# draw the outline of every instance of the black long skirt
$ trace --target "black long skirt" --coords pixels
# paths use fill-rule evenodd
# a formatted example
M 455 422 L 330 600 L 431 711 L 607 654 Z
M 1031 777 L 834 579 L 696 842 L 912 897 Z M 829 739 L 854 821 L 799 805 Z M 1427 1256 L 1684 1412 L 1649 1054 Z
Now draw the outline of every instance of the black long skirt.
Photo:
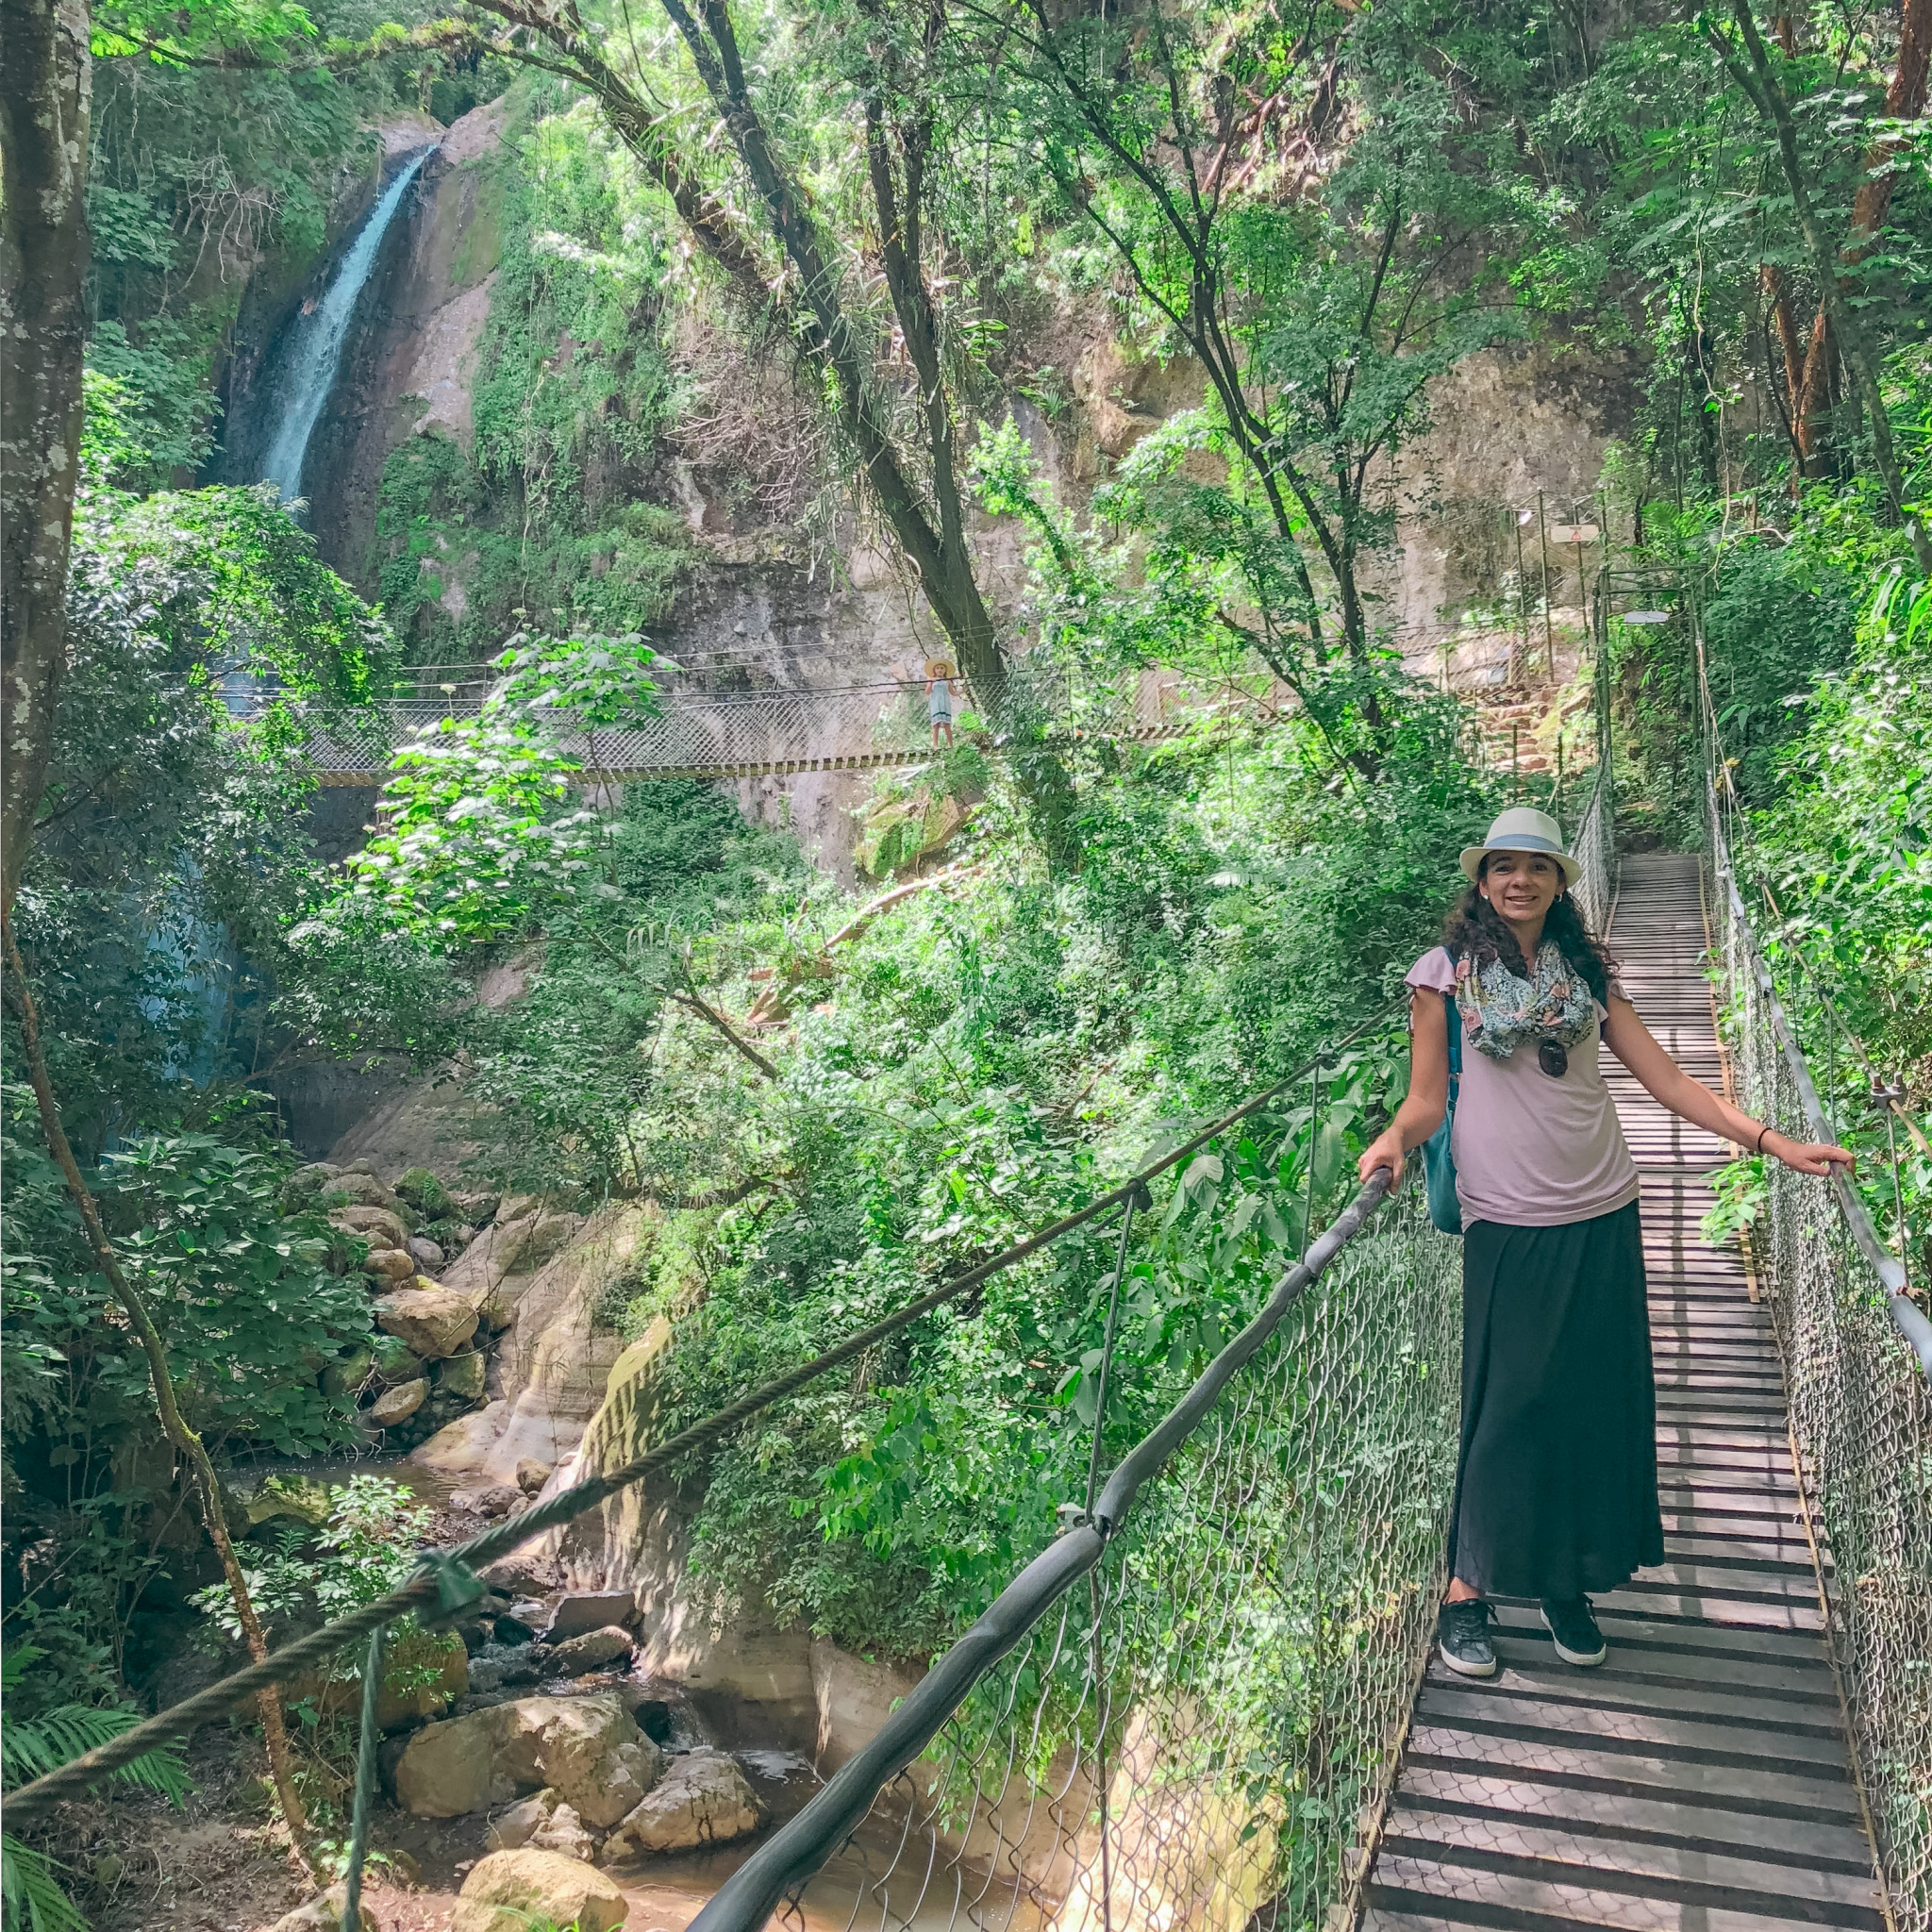
M 1664 1555 L 1657 1486 L 1655 1391 L 1638 1206 L 1633 1204 L 1607 1215 L 1559 1226 L 1527 1227 L 1477 1221 L 1465 1228 L 1460 1457 L 1449 1546 L 1451 1572 L 1487 1595 L 1561 1600 L 1620 1588 L 1639 1567 L 1661 1564 Z

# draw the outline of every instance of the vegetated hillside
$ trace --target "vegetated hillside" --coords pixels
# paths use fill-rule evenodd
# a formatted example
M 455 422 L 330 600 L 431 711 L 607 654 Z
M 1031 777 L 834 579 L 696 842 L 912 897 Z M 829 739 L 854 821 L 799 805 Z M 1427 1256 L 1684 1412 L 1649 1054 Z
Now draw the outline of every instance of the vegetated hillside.
M 8 685 L 6 1310 L 8 1691 L 16 1720 L 158 1698 L 254 1604 L 275 1640 L 388 1577 L 423 1526 L 391 1492 L 212 1506 L 162 1430 L 135 1301 L 154 1318 L 181 1412 L 230 1485 L 269 1460 L 408 1445 L 527 1386 L 542 1264 L 627 1211 L 628 1245 L 583 1311 L 578 1367 L 668 1319 L 664 1420 L 686 1419 L 1112 1183 L 1174 1126 L 1246 1095 L 1385 1008 L 1440 919 L 1457 849 L 1508 796 L 1556 797 L 1475 759 L 1446 640 L 1399 625 L 1449 621 L 1466 657 L 1518 640 L 1544 732 L 1574 758 L 1575 562 L 1514 541 L 1534 490 L 1594 497 L 1616 603 L 1668 621 L 1607 625 L 1626 826 L 1694 844 L 1701 812 L 1692 609 L 1767 907 L 1914 1117 L 1866 1179 L 1889 1239 L 1926 1264 L 1927 801 L 1927 432 L 1924 0 L 1847 26 L 1725 18 L 1578 26 L 1530 8 L 1185 11 L 1170 19 L 770 8 L 570 37 L 550 15 L 199 12 L 165 29 L 99 8 L 85 262 L 57 234 L 35 275 L 89 324 L 80 481 L 46 480 L 66 596 L 15 633 L 51 696 L 42 743 Z M 1045 1539 L 1091 1429 L 1100 1254 L 1068 1242 L 712 1456 L 685 1484 L 694 1591 L 897 1657 L 929 1653 Z M 948 657 L 963 674 L 957 743 L 881 781 L 853 781 L 850 888 L 703 784 L 575 789 L 554 714 L 632 715 L 671 680 L 642 634 L 731 654 L 748 616 L 786 637 L 742 646 L 761 671 L 825 678 Z M 1394 1098 L 1400 1031 L 1372 1024 L 1309 1105 L 1296 1094 L 1144 1224 L 1108 1436 L 1123 1442 L 1242 1315 Z M 437 163 L 349 352 L 311 535 L 257 489 L 208 482 L 267 353 L 400 153 L 459 122 L 479 142 Z M 367 705 L 414 664 L 502 655 L 491 710 L 399 758 L 384 798 L 314 795 L 297 704 Z M 317 1091 L 416 1078 L 421 1141 L 380 1173 L 302 1171 L 287 1131 Z M 319 1691 L 298 1752 L 262 1713 L 275 1804 L 305 1842 L 341 1836 L 348 1729 Z M 1060 733 L 1024 693 L 1058 687 L 1090 718 L 1151 675 L 1220 695 L 1162 743 Z M 447 394 L 397 347 L 466 301 Z M 44 393 L 81 396 L 51 334 Z M 1748 1215 L 1757 1176 L 1740 1162 L 1725 1192 Z

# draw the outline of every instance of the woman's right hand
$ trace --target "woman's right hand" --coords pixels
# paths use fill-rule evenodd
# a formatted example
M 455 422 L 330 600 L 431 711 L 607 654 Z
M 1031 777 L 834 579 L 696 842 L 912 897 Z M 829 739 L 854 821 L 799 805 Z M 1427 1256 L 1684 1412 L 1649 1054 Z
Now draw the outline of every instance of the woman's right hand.
M 1391 1171 L 1389 1191 L 1393 1194 L 1399 1187 L 1404 1170 L 1405 1156 L 1401 1136 L 1397 1127 L 1391 1124 L 1369 1147 L 1361 1156 L 1357 1164 L 1358 1179 L 1365 1184 L 1378 1168 L 1386 1168 Z

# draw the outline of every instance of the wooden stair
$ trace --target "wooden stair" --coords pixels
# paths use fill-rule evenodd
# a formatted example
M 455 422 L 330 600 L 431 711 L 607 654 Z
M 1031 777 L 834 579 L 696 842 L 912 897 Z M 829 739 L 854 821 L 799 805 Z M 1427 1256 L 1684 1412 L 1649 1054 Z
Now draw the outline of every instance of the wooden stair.
M 1707 1174 L 1730 1156 L 1724 1142 L 1668 1115 L 1607 1054 L 1606 1070 L 1639 1169 L 1657 1398 L 1657 1450 L 1667 1562 L 1594 1603 L 1610 1649 L 1604 1667 L 1577 1671 L 1557 1660 L 1533 1603 L 1498 1602 L 1498 1677 L 1465 1681 L 1430 1659 L 1366 1891 L 1365 1932 L 1483 1927 L 1555 1932 L 1585 1926 L 1629 1932 L 1744 1932 L 1744 1928 L 1830 1926 L 1886 1932 L 1886 1917 L 1847 1749 L 1812 1557 L 1792 1473 L 1779 1363 L 1767 1313 L 1753 1301 L 1741 1255 L 1704 1244 L 1698 1224 L 1715 1201 Z M 1697 860 L 1672 854 L 1625 858 L 1610 938 L 1628 997 L 1680 1066 L 1720 1090 L 1723 1071 L 1702 960 L 1707 944 Z

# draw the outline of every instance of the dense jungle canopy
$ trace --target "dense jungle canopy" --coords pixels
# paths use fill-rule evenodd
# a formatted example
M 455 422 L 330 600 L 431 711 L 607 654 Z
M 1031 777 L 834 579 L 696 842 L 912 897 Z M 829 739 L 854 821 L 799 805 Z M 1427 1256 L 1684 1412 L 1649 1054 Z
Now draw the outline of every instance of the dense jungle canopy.
M 1932 0 L 1835 0 L 1800 14 L 1748 0 L 0 0 L 5 533 L 4 1618 L 9 1785 L 408 1571 L 429 1521 L 395 1459 L 503 1395 L 488 1308 L 446 1345 L 383 1329 L 369 1287 L 423 1291 L 507 1226 L 611 1254 L 583 1303 L 584 1363 L 665 1332 L 658 1425 L 685 1423 L 1111 1187 L 1157 1149 L 1372 1021 L 1324 1079 L 1263 1114 L 1235 1160 L 1191 1166 L 1142 1224 L 1102 1434 L 1135 1441 L 1335 1207 L 1407 1078 L 1399 982 L 1440 928 L 1458 848 L 1514 800 L 1577 817 L 1607 737 L 1624 837 L 1698 849 L 1707 682 L 1763 929 L 1823 1052 L 1881 1233 L 1923 1285 L 1932 1253 Z M 1043 1544 L 1087 1468 L 1111 1237 L 1088 1229 L 789 1402 L 679 1477 L 692 1602 L 895 1659 L 929 1657 Z M 840 778 L 598 780 L 567 724 L 626 724 L 707 693 L 895 682 L 922 738 L 933 664 L 955 667 L 957 730 L 887 770 Z M 318 1687 L 142 1774 L 156 1807 L 192 1780 L 289 1834 L 313 1870 L 340 1860 L 353 1740 L 347 1704 Z M 7 1927 L 136 1924 L 126 1845 L 87 1851 L 52 1831 L 8 1841 Z M 318 390 L 300 490 L 260 480 L 296 397 L 293 357 L 360 235 L 374 266 Z M 314 731 L 487 691 L 357 787 L 316 782 Z M 1751 1223 L 1763 1175 L 1750 1159 L 1724 1171 L 1723 1232 Z M 273 1470 L 318 1505 L 265 1504 Z

